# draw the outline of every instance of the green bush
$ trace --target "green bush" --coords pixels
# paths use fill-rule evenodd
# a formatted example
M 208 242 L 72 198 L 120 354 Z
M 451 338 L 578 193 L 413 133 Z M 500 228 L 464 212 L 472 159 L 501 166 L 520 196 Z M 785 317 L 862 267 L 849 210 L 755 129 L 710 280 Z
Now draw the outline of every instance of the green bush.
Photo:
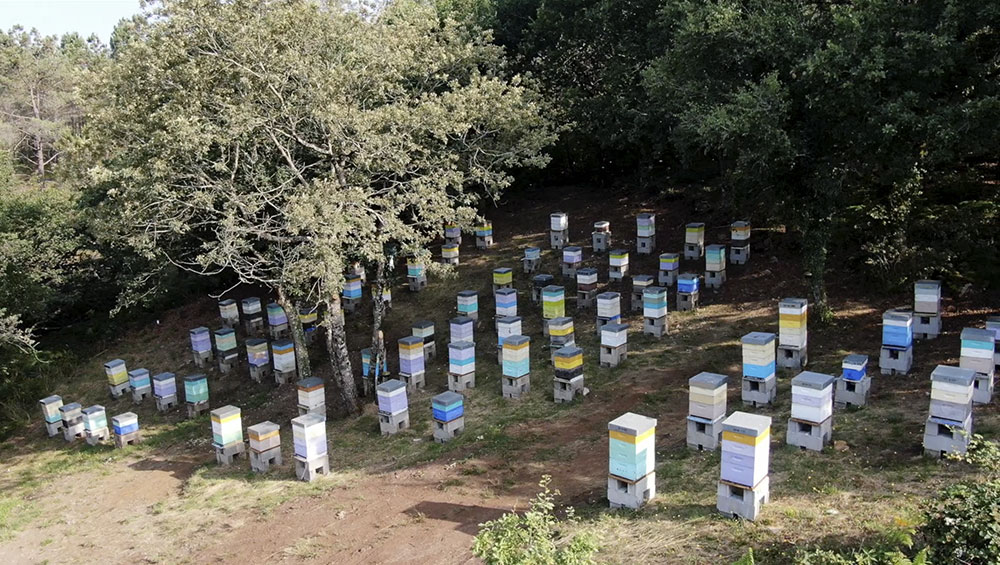
M 921 530 L 931 550 L 930 556 L 934 563 L 979 564 L 1000 563 L 1000 479 L 979 483 L 962 483 L 946 488 L 929 504 L 926 513 L 926 521 Z
M 531 503 L 529 510 L 522 515 L 514 512 L 508 513 L 498 519 L 482 524 L 473 544 L 473 553 L 488 565 L 590 565 L 594 563 L 592 557 L 598 548 L 596 542 L 591 535 L 580 534 L 564 538 L 558 531 L 560 521 L 554 514 L 554 499 L 559 493 L 548 488 L 552 477 L 545 475 L 539 484 L 542 490 Z M 569 522 L 573 520 L 572 507 L 567 512 Z

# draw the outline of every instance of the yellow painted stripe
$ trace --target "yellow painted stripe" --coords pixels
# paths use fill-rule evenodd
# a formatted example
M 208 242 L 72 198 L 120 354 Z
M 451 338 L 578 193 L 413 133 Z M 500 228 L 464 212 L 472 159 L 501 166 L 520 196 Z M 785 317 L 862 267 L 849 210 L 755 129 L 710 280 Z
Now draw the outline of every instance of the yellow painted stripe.
M 236 420 L 240 420 L 240 414 L 235 414 L 221 419 L 217 416 L 212 415 L 211 421 L 215 423 L 227 423 Z
M 653 428 L 638 436 L 634 436 L 613 430 L 609 430 L 609 438 L 614 439 L 632 444 L 637 444 L 649 438 L 655 434 L 655 428 Z
M 268 439 L 272 437 L 278 436 L 280 430 L 275 430 L 262 435 L 252 432 L 251 431 L 249 435 L 252 440 L 256 441 L 260 441 Z
M 769 440 L 770 427 L 760 435 L 755 437 L 728 431 L 723 431 L 723 440 L 727 440 L 747 445 L 754 446 Z

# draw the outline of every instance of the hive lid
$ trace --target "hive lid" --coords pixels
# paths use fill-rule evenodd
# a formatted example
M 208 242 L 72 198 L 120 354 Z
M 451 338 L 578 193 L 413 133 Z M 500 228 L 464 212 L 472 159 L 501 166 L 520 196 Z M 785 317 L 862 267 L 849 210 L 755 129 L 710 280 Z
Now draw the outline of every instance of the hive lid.
M 651 283 L 655 278 L 651 275 L 636 275 L 632 277 L 633 284 L 640 284 L 644 283 L 647 284 Z
M 203 380 L 207 380 L 206 375 L 202 374 L 196 374 L 194 375 L 189 375 L 184 377 L 184 382 L 195 382 Z
M 719 244 L 713 244 L 706 246 L 706 251 L 709 252 L 720 252 L 725 250 L 725 245 Z
M 658 256 L 662 259 L 679 259 L 680 255 L 679 253 L 663 253 Z
M 197 327 L 190 330 L 189 331 L 190 334 L 200 334 L 209 332 L 209 328 L 201 326 L 203 327 Z
M 412 336 L 406 336 L 398 340 L 398 343 L 402 345 L 411 346 L 422 345 L 424 340 L 420 337 Z
M 467 349 L 475 347 L 475 343 L 467 341 L 459 341 L 457 342 L 453 342 L 449 344 L 449 348 L 460 349 Z
M 655 286 L 651 286 L 644 289 L 644 295 L 653 295 L 666 294 L 668 289 L 661 287 Z
M 934 280 L 920 280 L 915 283 L 915 288 L 923 290 L 939 290 L 941 287 L 941 282 Z
M 752 332 L 747 334 L 741 338 L 741 343 L 749 345 L 766 345 L 775 340 L 776 336 L 772 333 L 762 332 Z
M 382 382 L 376 387 L 378 392 L 389 393 L 393 392 L 402 388 L 407 387 L 405 383 L 397 379 L 391 379 Z
M 547 274 L 539 274 L 532 277 L 532 281 L 537 284 L 544 283 L 554 280 L 553 275 Z
M 519 316 L 504 316 L 497 318 L 497 324 L 513 324 L 521 322 L 522 318 Z
M 656 419 L 629 412 L 609 422 L 608 427 L 609 431 L 614 431 L 633 436 L 639 436 L 654 428 L 657 423 Z
M 279 425 L 269 421 L 265 421 L 246 428 L 250 435 L 266 435 L 280 429 Z
M 702 372 L 689 379 L 689 386 L 693 387 L 714 389 L 727 385 L 728 380 L 728 376 L 709 372 Z
M 175 374 L 170 372 L 165 372 L 153 376 L 152 379 L 155 382 L 159 382 L 173 380 L 175 379 Z
M 474 323 L 473 322 L 472 318 L 465 316 L 459 316 L 451 319 L 450 324 L 461 325 Z
M 45 404 L 49 404 L 57 402 L 61 402 L 62 400 L 61 396 L 57 395 L 52 395 L 42 399 L 41 398 L 40 403 Z
M 629 326 L 625 324 L 607 324 L 602 327 L 602 331 L 608 331 L 616 333 L 627 330 Z
M 447 406 L 460 402 L 464 402 L 464 396 L 454 391 L 447 391 L 437 395 L 432 398 L 432 404 Z
M 808 302 L 806 299 L 798 298 L 786 298 L 779 301 L 779 307 L 787 307 L 800 308 L 808 306 Z
M 307 414 L 297 417 L 291 420 L 292 426 L 308 427 L 325 424 L 326 418 L 316 413 L 307 413 Z
M 810 371 L 803 371 L 791 380 L 792 387 L 803 387 L 818 390 L 822 390 L 828 387 L 831 387 L 836 379 L 834 376 Z
M 100 405 L 93 405 L 82 410 L 82 413 L 87 415 L 100 413 L 101 412 L 105 412 L 105 408 Z
M 685 273 L 678 276 L 678 279 L 687 280 L 695 280 L 699 278 L 699 276 L 695 274 Z
M 132 412 L 127 412 L 125 413 L 119 414 L 113 417 L 112 421 L 117 423 L 130 421 L 135 420 L 137 421 L 138 418 L 136 414 Z
M 732 223 L 731 227 L 736 228 L 750 227 L 750 223 L 746 221 L 736 221 Z
M 973 328 L 964 328 L 961 333 L 961 339 L 964 340 L 974 341 L 991 342 L 995 342 L 995 335 L 992 331 L 983 329 Z
M 574 346 L 564 346 L 555 351 L 555 355 L 561 357 L 573 357 L 578 355 L 582 355 L 583 351 L 581 348 Z
M 597 295 L 597 300 L 612 300 L 620 298 L 620 294 L 616 292 L 605 292 Z
M 81 404 L 77 402 L 72 402 L 74 403 L 66 404 L 60 407 L 60 411 L 67 412 L 78 410 L 82 408 Z
M 593 275 L 598 273 L 597 268 L 587 267 L 586 268 L 582 268 L 577 270 L 577 274 L 580 275 Z
M 564 287 L 557 285 L 547 285 L 542 289 L 544 293 L 550 294 L 555 293 L 559 293 L 564 292 Z
M 224 419 L 235 415 L 239 415 L 241 412 L 239 408 L 231 405 L 227 405 L 213 410 L 209 413 L 213 418 Z
M 519 335 L 507 336 L 503 341 L 503 345 L 518 346 L 522 345 L 531 341 L 528 336 Z
M 475 297 L 479 296 L 477 291 L 469 290 L 462 290 L 464 291 L 460 291 L 456 294 L 460 297 Z
M 321 386 L 324 386 L 324 380 L 318 377 L 310 377 L 305 379 L 298 381 L 297 386 L 300 389 L 309 389 Z
M 423 320 L 415 322 L 412 326 L 412 328 L 426 329 L 426 328 L 435 326 L 433 322 L 428 320 Z
M 702 228 L 706 225 L 705 224 L 700 222 L 693 222 L 695 223 L 690 223 L 686 224 L 686 228 Z
M 737 411 L 732 414 L 722 422 L 724 431 L 730 431 L 738 434 L 751 436 L 755 437 L 761 435 L 770 428 L 772 420 L 770 417 L 761 415 Z
M 898 308 L 896 309 L 891 309 L 884 312 L 883 316 L 883 320 L 904 321 L 904 322 L 912 319 L 912 314 L 911 310 Z
M 116 367 L 124 365 L 125 363 L 123 360 L 119 359 L 116 359 L 109 361 L 104 364 L 105 367 L 108 368 Z
M 497 268 L 493 270 L 493 272 L 499 274 L 503 274 L 512 273 L 512 268 L 503 267 L 501 268 Z
M 507 295 L 516 294 L 516 289 L 510 288 L 500 288 L 502 289 L 498 289 L 495 293 L 497 295 L 502 295 L 506 296 Z
M 867 364 L 868 360 L 868 356 L 859 354 L 851 354 L 846 356 L 843 360 L 843 364 L 858 365 L 863 365 Z
M 976 373 L 974 370 L 951 366 L 939 365 L 931 372 L 931 381 L 968 386 L 972 386 L 975 379 Z

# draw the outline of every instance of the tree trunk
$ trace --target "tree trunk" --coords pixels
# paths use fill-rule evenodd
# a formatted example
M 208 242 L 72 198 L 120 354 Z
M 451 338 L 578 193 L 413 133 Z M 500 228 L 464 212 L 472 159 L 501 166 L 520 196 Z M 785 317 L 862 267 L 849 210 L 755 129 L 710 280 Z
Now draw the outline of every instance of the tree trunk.
M 283 288 L 279 287 L 277 290 L 278 295 L 277 302 L 282 307 L 285 312 L 296 351 L 296 362 L 298 371 L 299 379 L 304 379 L 312 376 L 309 354 L 303 327 L 298 315 L 298 307 L 297 303 L 291 302 L 285 293 Z
M 815 221 L 805 230 L 803 244 L 805 268 L 810 275 L 810 288 L 812 296 L 812 304 L 810 308 L 813 318 L 822 323 L 830 321 L 833 313 L 828 304 L 825 282 L 825 274 L 831 229 L 827 221 Z
M 341 299 L 339 293 L 328 293 L 326 318 L 324 322 L 326 329 L 327 346 L 334 380 L 341 397 L 341 402 L 345 411 L 349 414 L 356 414 L 359 410 L 357 389 L 348 353 L 343 313 L 341 309 Z
M 372 338 L 372 351 L 374 358 L 374 367 L 382 367 L 386 359 L 386 352 L 385 343 L 381 327 L 385 311 L 385 304 L 382 293 L 385 287 L 385 260 L 377 261 L 375 272 L 371 286 L 373 309 Z M 375 387 L 380 383 L 381 379 L 385 377 L 384 373 L 376 371 L 377 377 L 373 380 Z
M 35 134 L 35 146 L 37 163 L 36 166 L 36 171 L 42 181 L 44 179 L 45 169 L 44 148 L 44 144 L 41 135 Z

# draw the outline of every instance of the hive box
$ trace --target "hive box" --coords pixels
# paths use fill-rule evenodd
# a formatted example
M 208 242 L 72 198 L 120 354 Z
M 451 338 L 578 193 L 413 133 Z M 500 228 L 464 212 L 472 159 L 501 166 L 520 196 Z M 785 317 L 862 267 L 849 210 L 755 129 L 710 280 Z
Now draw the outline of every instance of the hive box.
M 569 238 L 568 233 L 568 217 L 565 213 L 557 212 L 550 215 L 550 244 L 553 249 L 562 249 L 567 243 Z
M 689 411 L 687 427 L 687 443 L 688 447 L 700 450 L 715 450 L 721 440 L 722 428 L 721 424 L 726 412 L 727 376 L 713 373 L 703 372 L 689 379 Z
M 600 363 L 602 367 L 616 367 L 627 358 L 627 334 L 628 326 L 623 324 L 606 324 L 601 329 L 601 342 Z
M 741 412 L 735 412 L 723 421 L 723 432 L 721 446 L 721 481 L 728 484 L 741 486 L 745 488 L 754 488 L 768 476 L 771 417 Z
M 251 471 L 262 473 L 268 472 L 271 465 L 282 465 L 280 442 L 280 426 L 270 421 L 266 421 L 247 428 L 250 446 Z
M 217 461 L 220 465 L 230 465 L 236 457 L 245 452 L 245 447 L 243 441 L 241 415 L 241 410 L 237 407 L 228 405 L 211 411 L 211 417 L 213 437 L 213 446 L 215 450 Z
M 807 330 L 808 300 L 797 298 L 787 298 L 779 301 L 779 324 L 777 365 L 783 368 L 798 369 L 806 366 L 808 362 L 807 349 L 808 337 Z
M 447 391 L 432 397 L 432 414 L 434 422 L 433 438 L 436 442 L 441 443 L 449 441 L 462 432 L 464 428 L 464 396 L 452 391 Z
M 655 497 L 655 419 L 632 413 L 627 413 L 608 423 L 609 437 L 609 458 L 608 497 L 611 508 L 638 508 Z
M 705 229 L 705 223 L 688 223 L 685 228 L 684 260 L 698 260 L 704 255 Z
M 297 477 L 301 480 L 310 482 L 322 474 L 329 474 L 329 463 L 325 419 L 317 414 L 306 414 L 291 420 L 293 435 L 293 446 Z
M 655 239 L 656 232 L 655 225 L 655 214 L 643 213 L 638 215 L 636 219 L 637 225 L 637 242 L 636 240 L 637 253 L 642 254 L 651 254 L 656 246 Z
M 380 428 L 381 435 L 391 435 L 409 427 L 407 390 L 405 383 L 399 380 L 393 379 L 382 382 L 376 388 Z
M 706 264 L 705 282 L 707 287 L 712 288 L 720 288 L 726 279 L 726 272 L 725 245 L 709 245 L 705 250 Z
M 57 395 L 52 395 L 39 401 L 47 433 L 50 437 L 54 437 L 62 431 L 62 416 L 59 409 L 64 405 L 61 397 Z
M 842 375 L 837 381 L 834 399 L 836 407 L 843 408 L 850 406 L 866 406 L 871 379 L 867 374 L 868 356 L 853 354 L 845 357 L 842 362 Z
M 788 422 L 786 440 L 788 444 L 815 451 L 820 451 L 830 441 L 832 434 L 833 389 L 835 376 L 808 371 L 804 371 L 792 379 L 792 396 L 791 417 Z
M 743 374 L 741 398 L 743 403 L 755 407 L 770 404 L 776 399 L 776 382 L 775 343 L 776 337 L 773 333 L 757 332 L 752 332 L 741 337 Z
M 564 346 L 554 352 L 553 357 L 555 370 L 554 383 L 554 399 L 555 403 L 572 402 L 577 395 L 583 395 L 587 394 L 584 384 L 583 365 L 583 350 L 575 346 Z
M 608 221 L 599 221 L 594 223 L 594 230 L 592 233 L 592 244 L 594 252 L 597 253 L 605 252 L 610 248 L 611 242 L 611 238 L 610 225 Z

